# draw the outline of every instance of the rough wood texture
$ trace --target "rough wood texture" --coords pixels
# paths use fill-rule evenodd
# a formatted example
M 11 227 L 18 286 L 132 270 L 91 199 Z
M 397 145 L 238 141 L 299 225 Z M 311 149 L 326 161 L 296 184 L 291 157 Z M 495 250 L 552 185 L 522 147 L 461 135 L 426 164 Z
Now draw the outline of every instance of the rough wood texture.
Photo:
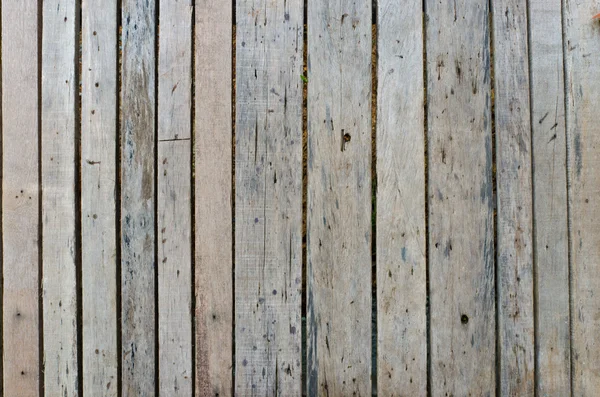
M 534 395 L 535 364 L 534 326 L 533 226 L 531 142 L 527 16 L 526 3 L 519 0 L 493 0 L 491 4 L 493 13 L 495 108 L 496 164 L 497 174 L 497 225 L 498 329 L 500 391 L 502 395 Z
M 302 233 L 302 79 L 302 51 L 303 45 L 302 0 L 258 1 L 241 0 L 237 2 L 236 140 L 235 253 L 235 369 L 235 393 L 242 395 L 257 394 L 295 396 L 301 395 L 301 345 Z
M 94 1 L 84 0 L 82 4 L 82 68 L 81 83 L 82 87 L 81 106 L 81 214 L 83 355 L 83 395 L 118 396 L 117 375 L 119 354 L 117 350 L 117 260 L 116 209 L 117 84 L 117 0 Z
M 192 396 L 192 363 L 191 264 L 192 207 L 191 198 L 191 112 L 192 80 L 191 70 L 192 62 L 192 0 L 161 0 L 159 13 L 160 37 L 158 60 L 158 193 L 158 230 L 160 242 L 158 246 L 158 271 L 159 371 L 159 391 L 161 395 L 176 396 Z
M 595 395 L 600 389 L 600 339 L 597 331 L 600 326 L 600 303 L 597 296 L 600 291 L 600 224 L 597 217 L 600 212 L 600 180 L 597 173 L 600 168 L 600 124 L 597 119 L 600 106 L 600 64 L 597 59 L 600 52 L 600 22 L 591 18 L 600 8 L 599 0 L 568 1 L 564 2 L 563 11 L 567 85 L 567 120 L 569 196 L 570 212 L 571 289 L 572 331 L 572 395 L 577 396 Z
M 78 81 L 75 77 L 76 51 L 79 44 L 76 24 L 77 6 L 75 0 L 48 0 L 43 3 L 42 72 L 42 144 L 41 148 L 42 214 L 42 254 L 43 272 L 42 289 L 43 305 L 44 391 L 47 395 L 74 396 L 78 395 L 76 262 L 77 253 L 75 201 L 75 137 L 78 106 Z
M 562 29 L 557 28 L 561 23 L 561 0 L 529 0 L 530 66 L 531 74 L 531 102 L 534 209 L 534 254 L 536 270 L 536 364 L 538 395 L 570 395 L 569 269 L 568 254 L 566 156 L 563 53 Z
M 3 326 L 3 390 L 5 396 L 39 396 L 40 359 L 39 344 L 40 325 L 39 316 L 39 264 L 40 258 L 39 243 L 40 231 L 38 158 L 39 152 L 38 97 L 38 2 L 12 0 L 2 0 L 2 206 Z
M 232 38 L 233 10 L 231 1 L 215 0 L 204 0 L 196 3 L 195 8 L 195 137 L 194 147 L 195 165 L 195 226 L 196 364 L 196 396 L 210 395 L 227 397 L 232 395 L 233 323 L 233 291 L 232 166 Z
M 426 4 L 427 16 L 428 149 L 429 181 L 429 229 L 430 289 L 431 387 L 432 395 L 480 395 L 493 394 L 495 389 L 495 297 L 491 122 L 490 101 L 490 59 L 487 0 L 464 2 L 443 2 L 428 0 Z
M 421 0 L 400 3 L 394 0 L 379 0 L 378 15 L 377 164 L 377 268 L 378 394 L 387 396 L 410 395 L 426 395 L 427 386 L 426 270 L 425 193 L 423 51 L 423 9 Z
M 274 395 L 301 396 L 301 331 L 302 187 L 302 96 L 303 2 L 299 0 L 258 1 L 240 0 L 237 4 L 236 136 L 235 255 L 235 369 L 235 393 L 242 395 Z
M 123 396 L 154 395 L 156 382 L 155 369 L 156 354 L 155 349 L 155 241 L 155 99 L 155 35 L 156 31 L 155 20 L 156 5 L 154 1 L 138 0 L 122 0 L 122 52 L 121 123 L 121 278 L 122 372 Z
M 371 393 L 371 152 L 371 1 L 343 2 L 325 0 L 308 3 L 308 127 L 307 302 L 307 391 L 309 395 L 367 395 Z

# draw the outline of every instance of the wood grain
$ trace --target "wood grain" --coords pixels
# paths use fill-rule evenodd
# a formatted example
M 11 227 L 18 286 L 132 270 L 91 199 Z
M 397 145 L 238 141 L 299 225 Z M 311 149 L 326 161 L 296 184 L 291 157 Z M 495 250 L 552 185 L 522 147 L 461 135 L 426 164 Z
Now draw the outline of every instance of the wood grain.
M 298 0 L 257 1 L 241 0 L 237 2 L 236 73 L 235 240 L 235 393 L 242 395 L 255 394 L 301 396 L 301 316 L 302 200 L 302 92 L 303 1 Z
M 195 139 L 194 144 L 195 172 L 195 231 L 196 359 L 196 395 L 201 396 L 209 395 L 232 396 L 233 338 L 233 251 L 232 142 L 232 39 L 233 9 L 231 1 L 205 0 L 196 4 L 195 15 Z
M 377 301 L 378 332 L 377 347 L 377 386 L 378 394 L 389 396 L 426 394 L 427 386 L 426 266 L 424 113 L 423 34 L 422 1 L 399 2 L 391 0 L 380 1 L 378 3 L 378 35 L 377 140 Z
M 192 396 L 192 356 L 191 275 L 192 271 L 191 252 L 192 219 L 191 184 L 191 155 L 192 53 L 192 4 L 190 0 L 183 1 L 161 0 L 159 12 L 160 31 L 158 61 L 158 185 L 158 212 L 157 217 L 160 242 L 158 246 L 158 261 L 159 385 L 159 394 L 173 396 Z
M 534 210 L 534 252 L 536 271 L 536 311 L 537 315 L 536 342 L 537 395 L 570 395 L 570 352 L 569 269 L 567 203 L 566 148 L 563 46 L 562 30 L 556 28 L 561 25 L 561 1 L 529 0 L 530 67 L 531 73 L 531 102 Z
M 494 65 L 496 162 L 497 176 L 497 226 L 498 328 L 500 391 L 502 395 L 534 395 L 535 377 L 533 238 L 532 156 L 531 139 L 527 15 L 526 4 L 518 0 L 493 0 L 492 5 Z
M 123 396 L 154 395 L 156 382 L 155 365 L 156 356 L 155 339 L 156 332 L 155 325 L 155 246 L 156 242 L 155 229 L 155 96 L 156 79 L 155 75 L 156 5 L 154 1 L 134 0 L 122 0 L 122 13 L 121 122 L 121 282 L 122 375 Z
M 40 329 L 39 304 L 40 288 L 39 284 L 40 256 L 39 244 L 41 222 L 39 208 L 40 203 L 39 149 L 39 88 L 38 19 L 40 11 L 37 2 L 23 2 L 15 0 L 2 0 L 2 244 L 3 290 L 3 391 L 5 396 L 38 396 L 40 391 Z
M 78 82 L 75 69 L 78 32 L 76 17 L 78 10 L 75 0 L 51 0 L 43 2 L 42 68 L 42 126 L 41 162 L 42 202 L 42 252 L 43 272 L 42 289 L 43 305 L 44 391 L 47 395 L 78 396 L 77 323 L 77 304 L 76 276 L 77 251 L 75 193 L 76 171 L 75 156 L 75 138 L 78 107 Z
M 573 395 L 595 395 L 600 388 L 600 362 L 596 359 L 600 354 L 600 342 L 597 330 L 600 325 L 598 294 L 600 290 L 600 225 L 596 219 L 600 209 L 600 180 L 598 173 L 600 166 L 600 125 L 598 121 L 598 110 L 600 103 L 600 65 L 597 61 L 597 56 L 600 52 L 600 22 L 591 18 L 600 8 L 599 0 L 580 0 L 563 2 L 564 43 L 566 66 L 566 106 L 568 161 L 571 270 L 572 378 Z
M 84 395 L 101 396 L 117 396 L 118 389 L 117 380 L 118 362 L 120 355 L 117 349 L 117 239 L 116 197 L 117 171 L 117 44 L 117 0 L 94 1 L 84 0 L 82 6 L 81 131 L 81 243 L 82 250 L 83 388 Z
M 492 178 L 492 153 L 490 91 L 490 56 L 488 18 L 488 2 L 484 0 L 442 3 L 435 0 L 428 0 L 426 4 L 427 16 L 426 30 L 427 34 L 428 154 L 429 176 L 428 194 L 429 206 L 429 251 L 431 370 L 431 395 L 478 395 L 495 394 L 495 289 L 493 197 Z
M 371 393 L 371 126 L 371 2 L 364 0 L 351 3 L 327 0 L 308 2 L 308 160 L 307 247 L 307 391 L 309 395 L 366 395 Z

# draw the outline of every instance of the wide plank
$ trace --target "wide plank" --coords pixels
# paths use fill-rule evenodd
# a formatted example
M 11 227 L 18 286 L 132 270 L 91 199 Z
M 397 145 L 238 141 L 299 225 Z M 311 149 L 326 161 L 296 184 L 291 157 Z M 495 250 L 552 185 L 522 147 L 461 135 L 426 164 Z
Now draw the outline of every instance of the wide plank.
M 155 147 L 156 61 L 155 57 L 156 23 L 156 1 L 132 0 L 122 0 L 122 54 L 120 103 L 121 107 L 121 274 L 121 334 L 122 390 L 123 396 L 154 395 L 156 382 L 156 359 L 155 296 L 156 292 L 155 281 L 156 274 L 155 251 Z
M 500 391 L 502 395 L 534 395 L 535 368 L 534 315 L 533 226 L 532 163 L 530 112 L 527 13 L 526 4 L 519 0 L 494 0 L 492 4 L 494 64 L 496 165 L 497 173 L 497 224 L 498 332 Z
M 227 397 L 233 395 L 233 258 L 232 135 L 232 106 L 233 6 L 231 1 L 215 0 L 204 0 L 195 4 L 195 133 L 194 140 L 195 216 L 195 293 L 196 304 L 195 317 L 196 360 L 195 364 L 196 392 L 198 396 L 210 395 Z
M 76 76 L 76 51 L 78 47 L 78 24 L 75 18 L 79 10 L 75 0 L 49 0 L 43 2 L 42 64 L 41 148 L 42 216 L 42 252 L 43 274 L 42 287 L 43 307 L 44 391 L 46 395 L 78 396 L 77 323 L 77 287 L 78 238 L 76 234 L 76 215 L 75 194 L 76 174 L 75 153 L 76 149 L 75 136 L 78 125 L 79 85 Z
M 341 2 L 330 0 L 308 1 L 308 94 L 307 283 L 307 389 L 308 395 L 367 395 L 371 393 L 371 291 L 372 287 L 371 272 L 371 154 L 371 99 L 372 1 Z
M 236 124 L 235 149 L 235 393 L 241 395 L 274 395 L 301 396 L 301 321 L 302 197 L 302 96 L 303 4 L 302 0 L 238 0 L 236 4 Z
M 158 57 L 158 140 L 157 218 L 159 238 L 158 251 L 158 280 L 159 394 L 171 396 L 193 396 L 192 383 L 193 376 L 192 361 L 192 321 L 191 310 L 192 288 L 191 237 L 192 233 L 191 166 L 192 42 L 192 1 L 161 0 L 159 5 L 160 41 Z
M 377 40 L 378 60 L 377 111 L 377 215 L 376 219 L 377 271 L 377 371 L 377 394 L 388 396 L 427 394 L 426 263 L 424 113 L 423 34 L 423 4 L 421 0 L 401 3 L 395 0 L 379 0 L 377 12 L 378 20 Z
M 40 391 L 40 279 L 40 239 L 41 235 L 39 167 L 39 66 L 38 22 L 40 10 L 38 1 L 2 0 L 2 147 L 2 249 L 3 285 L 3 392 L 5 396 L 38 396 Z
M 571 320 L 572 396 L 585 396 L 597 394 L 600 389 L 600 338 L 597 331 L 600 326 L 600 303 L 597 298 L 600 291 L 600 228 L 598 217 L 600 210 L 600 126 L 598 122 L 598 110 L 600 106 L 600 64 L 597 59 L 600 52 L 600 21 L 591 18 L 600 8 L 598 0 L 577 0 L 563 2 L 564 43 L 566 67 L 566 118 L 568 157 L 569 206 L 571 269 Z
M 466 2 L 440 2 L 436 0 L 426 0 L 426 10 L 428 157 L 429 257 L 431 369 L 431 392 L 433 396 L 494 394 L 496 384 L 495 281 L 492 158 L 490 79 L 489 12 L 487 0 L 477 0 Z
M 566 148 L 563 43 L 561 24 L 562 12 L 560 0 L 529 0 L 529 25 L 531 92 L 531 112 L 534 208 L 534 246 L 536 293 L 535 297 L 537 322 L 535 339 L 536 349 L 537 395 L 569 395 L 571 367 L 570 350 L 569 266 L 567 199 Z
M 81 232 L 82 268 L 82 321 L 83 395 L 117 396 L 118 362 L 120 355 L 117 348 L 117 211 L 117 125 L 118 119 L 117 96 L 117 0 L 82 0 L 81 117 Z

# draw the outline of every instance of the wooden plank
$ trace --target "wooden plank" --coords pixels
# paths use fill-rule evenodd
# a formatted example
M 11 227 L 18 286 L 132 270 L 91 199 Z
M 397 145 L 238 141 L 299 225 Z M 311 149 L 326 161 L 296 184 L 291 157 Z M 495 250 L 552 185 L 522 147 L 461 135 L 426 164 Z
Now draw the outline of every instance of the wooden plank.
M 118 396 L 117 307 L 117 220 L 116 215 L 117 147 L 117 0 L 94 1 L 84 0 L 82 4 L 82 68 L 81 83 L 82 87 L 81 160 L 81 239 L 82 251 L 83 391 L 84 395 Z
M 235 393 L 241 395 L 274 395 L 301 396 L 301 308 L 302 208 L 302 98 L 303 1 L 299 0 L 239 0 L 237 4 L 236 70 L 235 237 Z
M 600 347 L 597 330 L 600 325 L 598 294 L 600 290 L 600 225 L 597 220 L 600 209 L 600 179 L 599 175 L 600 165 L 600 125 L 598 121 L 598 109 L 600 105 L 600 65 L 597 61 L 597 56 L 600 52 L 600 23 L 592 18 L 598 11 L 600 4 L 597 0 L 584 0 L 577 2 L 570 1 L 563 3 L 564 41 L 566 68 L 566 105 L 570 222 L 572 341 L 572 395 L 595 395 L 600 388 L 600 363 L 597 359 L 600 354 Z
M 73 396 L 78 394 L 77 327 L 77 311 L 76 268 L 77 254 L 75 200 L 75 135 L 78 107 L 78 81 L 75 76 L 76 57 L 75 53 L 78 48 L 78 27 L 76 23 L 77 7 L 75 0 L 50 0 L 43 2 L 42 68 L 42 143 L 41 147 L 42 215 L 42 255 L 43 271 L 42 290 L 43 304 L 44 392 L 49 395 Z
M 122 13 L 121 126 L 121 281 L 122 371 L 123 395 L 154 395 L 156 379 L 155 368 L 156 353 L 155 344 L 155 241 L 155 103 L 155 61 L 156 5 L 154 1 L 122 0 Z
M 371 53 L 372 47 L 371 20 L 372 16 L 371 1 L 343 2 L 326 0 L 309 2 L 308 9 L 308 149 L 307 255 L 307 355 L 307 391 L 309 395 L 367 395 L 371 393 L 371 136 Z
M 379 394 L 388 396 L 407 395 L 425 395 L 427 391 L 426 265 L 424 121 L 423 28 L 423 9 L 421 0 L 401 3 L 391 0 L 379 0 L 378 5 L 378 35 L 377 142 L 377 270 L 378 364 L 377 389 Z
M 3 391 L 5 396 L 38 396 L 40 391 L 39 312 L 39 278 L 40 254 L 39 249 L 40 227 L 39 198 L 39 115 L 38 20 L 38 2 L 23 2 L 16 0 L 2 0 L 2 202 L 3 328 Z
M 196 396 L 215 395 L 226 397 L 232 395 L 233 339 L 233 295 L 232 162 L 232 41 L 233 7 L 231 1 L 207 0 L 195 4 L 195 140 L 194 145 L 195 167 L 195 229 L 196 361 Z
M 487 0 L 442 3 L 435 0 L 428 0 L 426 4 L 427 16 L 427 56 L 429 203 L 429 220 L 431 380 L 431 395 L 490 395 L 495 393 L 495 299 L 493 198 L 492 179 L 492 153 L 490 91 L 490 57 Z
M 566 148 L 564 93 L 563 44 L 562 29 L 557 29 L 561 24 L 561 0 L 529 0 L 529 26 L 530 46 L 532 143 L 534 195 L 534 240 L 536 275 L 536 312 L 537 316 L 536 341 L 537 395 L 570 395 L 570 350 L 569 273 L 567 215 Z
M 158 60 L 158 186 L 158 226 L 160 241 L 158 252 L 158 271 L 159 373 L 159 394 L 174 396 L 192 396 L 192 363 L 191 270 L 191 237 L 192 233 L 191 170 L 192 38 L 192 0 L 174 2 L 170 0 L 161 0 L 159 9 L 160 37 Z
M 500 389 L 501 395 L 534 395 L 535 368 L 533 243 L 532 162 L 529 84 L 527 5 L 518 0 L 495 0 L 491 3 L 493 24 L 496 159 L 497 177 L 497 219 L 498 335 Z

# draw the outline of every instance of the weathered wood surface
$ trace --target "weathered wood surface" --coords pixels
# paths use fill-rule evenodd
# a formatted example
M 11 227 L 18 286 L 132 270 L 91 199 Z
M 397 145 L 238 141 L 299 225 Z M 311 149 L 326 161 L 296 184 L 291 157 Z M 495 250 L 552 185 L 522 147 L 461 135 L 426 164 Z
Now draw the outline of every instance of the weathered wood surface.
M 308 140 L 307 267 L 307 391 L 309 395 L 367 395 L 371 393 L 371 145 L 371 1 L 362 0 L 352 3 L 326 0 L 308 2 Z
M 600 52 L 600 22 L 591 18 L 600 8 L 600 3 L 596 0 L 570 1 L 564 3 L 563 13 L 566 66 L 566 93 L 567 97 L 566 116 L 567 123 L 570 223 L 572 339 L 572 395 L 595 395 L 600 389 L 600 345 L 597 331 L 600 324 L 600 305 L 597 296 L 600 291 L 600 224 L 597 219 L 600 208 L 600 179 L 597 174 L 600 167 L 600 124 L 597 119 L 600 106 L 600 64 L 597 59 Z
M 429 253 L 431 365 L 431 395 L 480 395 L 493 394 L 495 389 L 495 318 L 494 229 L 493 213 L 491 113 L 490 104 L 490 57 L 488 19 L 488 2 L 484 0 L 442 3 L 435 0 L 427 0 L 427 60 L 429 200 Z
M 156 358 L 155 299 L 155 243 L 155 151 L 156 55 L 155 51 L 156 29 L 156 5 L 154 1 L 134 0 L 122 0 L 122 25 L 121 110 L 121 267 L 122 392 L 124 396 L 154 395 L 156 382 L 155 365 Z
M 205 0 L 195 4 L 195 135 L 194 139 L 195 177 L 195 297 L 196 301 L 195 322 L 196 360 L 195 364 L 196 394 L 200 396 L 209 395 L 232 396 L 233 339 L 233 250 L 232 143 L 232 102 L 233 98 L 232 43 L 233 6 L 231 1 Z
M 188 0 L 175 1 L 161 0 L 159 9 L 160 39 L 158 58 L 158 151 L 157 207 L 158 237 L 158 292 L 159 394 L 173 396 L 189 396 L 193 394 L 192 389 L 193 370 L 192 365 L 192 323 L 191 308 L 192 300 L 191 277 L 192 273 L 191 250 L 192 221 L 191 182 L 191 140 L 192 68 L 192 2 Z
M 277 395 L 301 396 L 301 349 L 302 171 L 302 96 L 303 2 L 299 0 L 257 1 L 241 0 L 237 2 L 236 53 L 235 221 L 235 394 Z
M 43 272 L 42 287 L 43 309 L 43 339 L 44 391 L 45 395 L 75 396 L 79 394 L 78 383 L 77 344 L 77 311 L 76 270 L 78 251 L 78 244 L 76 235 L 75 174 L 76 129 L 78 129 L 78 80 L 76 76 L 76 51 L 78 47 L 78 24 L 76 18 L 78 7 L 74 0 L 51 0 L 43 2 L 42 67 L 41 136 L 42 238 L 42 254 Z
M 494 0 L 491 4 L 492 8 L 494 63 L 496 164 L 497 180 L 497 245 L 496 249 L 498 286 L 498 336 L 500 393 L 507 396 L 522 395 L 534 395 L 535 378 L 533 237 L 533 225 L 531 139 L 529 81 L 527 14 L 526 4 L 519 0 Z
M 569 270 L 567 202 L 566 152 L 563 41 L 561 23 L 561 0 L 529 0 L 530 69 L 531 73 L 531 111 L 534 207 L 534 247 L 536 290 L 536 359 L 537 395 L 570 395 L 570 367 Z
M 15 0 L 2 0 L 2 202 L 3 328 L 3 391 L 5 396 L 38 396 L 40 391 L 40 330 L 39 303 L 40 291 L 39 280 L 40 260 L 39 241 L 40 237 L 39 188 L 39 69 L 38 38 L 40 33 L 38 23 L 39 11 L 38 2 L 23 2 Z
M 120 354 L 117 350 L 117 306 L 117 222 L 116 216 L 117 170 L 117 44 L 117 0 L 96 1 L 84 0 L 82 4 L 81 113 L 81 235 L 82 275 L 82 339 L 83 394 L 90 395 L 117 396 L 118 362 Z
M 377 121 L 377 283 L 377 359 L 378 367 L 377 386 L 378 394 L 389 396 L 426 394 L 427 386 L 426 272 L 425 185 L 424 128 L 423 19 L 422 1 L 399 2 L 392 0 L 380 1 L 378 5 L 377 51 L 378 55 Z

